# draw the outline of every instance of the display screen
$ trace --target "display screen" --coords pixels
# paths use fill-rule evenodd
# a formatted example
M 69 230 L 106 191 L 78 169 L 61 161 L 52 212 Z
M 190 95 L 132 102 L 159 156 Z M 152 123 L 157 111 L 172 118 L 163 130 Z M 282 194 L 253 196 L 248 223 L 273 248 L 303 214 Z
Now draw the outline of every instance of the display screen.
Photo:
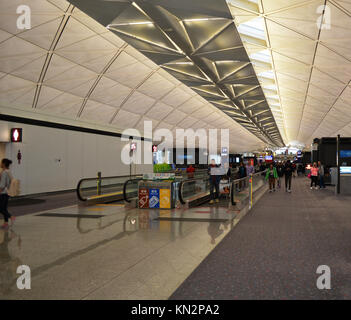
M 183 159 L 192 160 L 193 159 L 193 155 L 177 155 L 178 160 L 179 159 Z
M 265 160 L 268 161 L 273 161 L 273 156 L 265 156 Z
M 351 150 L 341 150 L 340 153 L 340 158 L 351 158 Z
M 345 167 L 340 167 L 340 174 L 351 174 L 351 167 L 349 166 L 343 166 Z
M 240 163 L 240 158 L 238 157 L 236 157 L 236 163 Z

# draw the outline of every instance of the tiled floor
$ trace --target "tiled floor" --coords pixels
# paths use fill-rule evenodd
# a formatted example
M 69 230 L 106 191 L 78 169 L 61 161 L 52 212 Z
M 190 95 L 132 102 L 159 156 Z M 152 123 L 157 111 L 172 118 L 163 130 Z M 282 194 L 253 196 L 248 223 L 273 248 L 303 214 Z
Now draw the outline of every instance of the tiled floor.
M 1 276 L 0 299 L 167 299 L 236 224 L 240 213 L 218 206 L 204 207 L 187 210 L 148 210 L 128 209 L 119 204 L 80 207 L 76 205 L 45 211 L 45 217 L 36 213 L 18 217 L 14 226 L 7 232 L 0 230 L 0 270 Z M 18 290 L 16 284 L 17 277 L 16 270 L 19 265 L 28 265 L 31 270 L 31 290 Z

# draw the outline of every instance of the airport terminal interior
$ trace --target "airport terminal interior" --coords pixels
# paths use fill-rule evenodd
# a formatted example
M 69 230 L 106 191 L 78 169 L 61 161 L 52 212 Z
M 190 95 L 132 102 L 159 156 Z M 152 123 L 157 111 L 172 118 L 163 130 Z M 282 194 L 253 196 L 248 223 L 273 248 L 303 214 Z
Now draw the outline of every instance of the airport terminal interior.
M 0 1 L 0 300 L 346 300 L 351 300 L 351 0 L 10 0 Z

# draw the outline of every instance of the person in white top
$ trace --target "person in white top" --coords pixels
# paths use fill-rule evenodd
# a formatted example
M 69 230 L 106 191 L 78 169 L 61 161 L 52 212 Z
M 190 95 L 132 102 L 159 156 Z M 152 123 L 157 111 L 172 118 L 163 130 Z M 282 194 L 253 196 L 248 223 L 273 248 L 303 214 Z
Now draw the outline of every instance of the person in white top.
M 2 170 L 0 174 L 0 211 L 1 213 L 4 217 L 4 223 L 2 226 L 3 229 L 8 229 L 9 227 L 8 223 L 10 218 L 12 222 L 16 219 L 8 212 L 7 206 L 8 208 L 8 201 L 9 197 L 8 192 L 8 188 L 10 187 L 11 181 L 11 173 L 9 172 L 9 168 L 12 163 L 12 161 L 8 159 L 4 158 L 1 162 L 1 168 Z

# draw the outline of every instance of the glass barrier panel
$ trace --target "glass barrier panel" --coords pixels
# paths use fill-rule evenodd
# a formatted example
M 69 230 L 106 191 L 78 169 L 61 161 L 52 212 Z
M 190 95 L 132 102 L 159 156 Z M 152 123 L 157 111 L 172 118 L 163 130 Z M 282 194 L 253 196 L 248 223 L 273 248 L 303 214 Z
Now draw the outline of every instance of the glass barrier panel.
M 243 202 L 249 199 L 250 191 L 250 187 L 249 183 L 250 178 L 249 177 L 245 177 L 245 178 L 234 180 L 231 185 L 231 199 L 232 205 L 236 205 L 234 204 L 238 202 Z
M 128 203 L 131 199 L 139 197 L 138 196 L 138 184 L 140 180 L 143 180 L 141 178 L 137 179 L 133 179 L 129 180 L 125 183 L 124 196 L 124 201 L 125 199 Z
M 255 192 L 261 188 L 266 182 L 265 178 L 266 174 L 266 171 L 258 173 L 257 173 L 252 176 L 252 191 Z
M 210 193 L 209 178 L 207 174 L 206 177 L 193 179 L 186 180 L 182 182 L 180 191 L 181 193 L 181 199 L 184 203 L 187 201 L 202 197 L 202 196 L 206 196 Z

